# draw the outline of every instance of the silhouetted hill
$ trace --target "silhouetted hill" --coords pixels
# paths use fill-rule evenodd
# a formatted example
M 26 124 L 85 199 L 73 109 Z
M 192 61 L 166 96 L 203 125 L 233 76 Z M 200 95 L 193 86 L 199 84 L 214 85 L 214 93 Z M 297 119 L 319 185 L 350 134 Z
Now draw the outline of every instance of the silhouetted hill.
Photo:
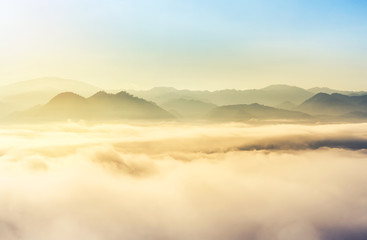
M 347 91 L 332 89 L 325 87 L 315 87 L 307 90 L 309 91 L 316 94 L 319 93 L 325 93 L 330 94 L 337 93 L 345 95 L 354 96 L 358 96 L 367 95 L 367 92 L 363 91 Z
M 351 112 L 367 112 L 367 95 L 359 96 L 349 96 L 336 93 L 331 94 L 323 93 L 319 93 L 302 103 L 297 109 L 301 111 L 313 114 L 323 114 L 338 115 L 345 114 Z
M 249 104 L 256 103 L 274 106 L 286 101 L 293 102 L 299 104 L 315 94 L 304 89 L 296 87 L 284 85 L 274 85 L 261 89 L 240 90 L 230 89 L 214 91 L 203 91 L 183 90 L 179 90 L 172 88 L 155 88 L 145 91 L 138 91 L 130 90 L 129 92 L 137 96 L 154 101 L 160 104 L 180 98 L 187 99 L 193 99 L 206 102 L 210 102 L 217 105 Z
M 304 101 L 306 99 L 314 95 L 305 89 L 293 86 L 283 85 L 272 85 L 270 86 L 269 86 L 259 90 L 261 93 L 266 95 L 266 97 L 275 101 L 280 101 L 277 99 L 284 99 L 284 100 L 280 102 L 288 101 L 296 103 L 300 103 Z
M 275 106 L 276 108 L 288 110 L 295 110 L 297 107 L 298 106 L 293 103 L 289 101 L 286 101 L 282 103 Z
M 81 95 L 85 97 L 89 96 L 100 90 L 99 88 L 89 84 L 82 82 L 73 80 L 57 78 L 39 78 L 20 82 L 0 87 L 0 100 L 5 103 L 12 106 L 14 110 L 23 110 L 39 104 L 45 104 L 50 99 L 54 96 L 58 94 L 63 92 L 67 92 L 71 91 Z
M 229 106 L 224 106 L 218 107 L 212 110 L 208 115 L 208 119 L 212 120 L 229 121 L 246 121 L 252 118 L 254 118 L 254 116 L 247 112 L 245 108 L 242 106 L 246 106 L 244 105 L 227 105 Z
M 72 105 L 79 105 L 83 103 L 84 104 L 86 103 L 86 99 L 83 97 L 74 93 L 70 92 L 65 92 L 59 94 L 50 100 L 48 104 L 45 106 L 52 107 L 72 107 Z
M 300 103 L 306 99 L 312 96 L 313 94 L 301 88 L 291 86 L 283 85 L 273 85 L 262 89 L 244 90 L 224 90 L 213 92 L 212 99 L 208 98 L 214 103 L 218 103 L 215 101 L 219 101 L 222 104 L 226 105 L 239 104 L 246 104 L 257 103 L 266 105 L 273 106 L 277 105 L 285 101 Z
M 241 120 L 243 121 L 251 119 L 251 118 L 265 120 L 263 119 L 286 120 L 294 120 L 311 119 L 312 116 L 301 112 L 279 109 L 258 104 L 251 104 L 249 105 L 243 104 L 239 105 L 235 105 L 223 106 L 216 108 L 208 114 L 209 119 L 219 120 L 236 121 Z
M 174 99 L 174 100 L 161 104 L 162 107 L 170 112 L 173 112 L 184 118 L 201 118 L 205 116 L 213 109 L 218 106 L 213 104 L 197 100 L 189 99 Z
M 70 119 L 73 120 L 107 120 L 130 119 L 170 119 L 174 118 L 171 114 L 161 108 L 154 103 L 133 96 L 125 92 L 121 92 L 116 94 L 110 94 L 103 92 L 99 92 L 88 98 L 83 97 L 74 93 L 66 92 L 57 95 L 49 101 L 46 105 L 23 112 L 17 113 L 9 117 L 9 120 L 26 121 L 62 121 Z
M 79 118 L 97 119 L 108 118 L 147 118 L 163 116 L 162 110 L 166 114 L 187 118 L 205 118 L 209 112 L 218 106 L 247 105 L 255 103 L 272 107 L 279 110 L 300 111 L 311 114 L 316 115 L 323 119 L 333 119 L 326 115 L 345 119 L 363 117 L 366 111 L 367 99 L 362 92 L 343 91 L 327 88 L 312 88 L 308 90 L 293 86 L 283 85 L 273 85 L 260 89 L 253 89 L 243 90 L 229 89 L 213 91 L 178 90 L 171 87 L 158 87 L 145 91 L 138 91 L 130 90 L 129 92 L 138 97 L 134 97 L 127 92 L 121 91 L 116 94 L 110 94 L 100 91 L 97 87 L 78 81 L 56 78 L 40 78 L 0 87 L 0 118 L 16 110 L 21 111 L 37 105 L 44 104 L 46 105 L 26 112 L 25 117 L 33 114 L 33 119 L 41 118 L 46 116 L 50 119 Z M 236 107 L 231 107 L 234 116 L 249 117 L 256 118 L 261 116 L 255 116 L 248 110 L 245 114 L 242 110 L 238 112 Z M 166 111 L 152 103 L 157 101 Z M 274 111 L 272 118 L 278 118 Z M 135 109 L 144 109 L 144 111 L 135 111 Z M 324 90 L 328 93 L 317 93 Z M 52 101 L 47 101 L 55 96 Z
M 184 90 L 178 90 L 174 88 L 170 87 L 156 87 L 149 90 L 128 90 L 128 92 L 136 96 L 152 101 L 159 103 L 157 104 L 162 104 L 178 99 L 193 99 L 206 102 L 211 102 L 206 98 L 209 97 L 211 92 L 207 91 Z

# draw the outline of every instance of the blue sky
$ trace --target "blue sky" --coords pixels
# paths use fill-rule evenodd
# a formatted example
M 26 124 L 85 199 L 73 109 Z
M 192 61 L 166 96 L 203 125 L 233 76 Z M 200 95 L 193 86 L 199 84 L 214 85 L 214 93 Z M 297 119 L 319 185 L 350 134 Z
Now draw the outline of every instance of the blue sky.
M 162 0 L 107 0 L 103 1 L 89 0 L 36 0 L 32 1 L 20 0 L 0 1 L 0 49 L 2 53 L 0 57 L 0 80 L 2 84 L 44 76 L 55 76 L 83 80 L 107 88 L 147 88 L 157 86 L 172 86 L 180 88 L 203 89 L 238 88 L 255 88 L 278 83 L 307 87 L 320 86 L 349 89 L 367 89 L 367 2 L 358 0 L 338 0 L 332 1 L 298 0 L 241 0 L 215 1 L 203 0 L 174 1 Z

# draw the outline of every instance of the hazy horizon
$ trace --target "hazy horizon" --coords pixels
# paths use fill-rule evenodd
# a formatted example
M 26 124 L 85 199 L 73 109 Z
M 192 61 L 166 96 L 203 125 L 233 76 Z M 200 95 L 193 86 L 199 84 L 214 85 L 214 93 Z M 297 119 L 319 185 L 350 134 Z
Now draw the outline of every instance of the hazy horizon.
M 173 86 L 167 85 L 157 85 L 149 87 L 143 88 L 125 88 L 120 86 L 112 87 L 104 87 L 102 82 L 98 85 L 93 83 L 87 80 L 87 81 L 82 80 L 78 79 L 65 78 L 54 76 L 45 76 L 43 77 L 37 77 L 1 84 L 0 87 L 4 87 L 33 80 L 52 79 L 68 80 L 85 83 L 98 88 L 105 92 L 124 90 L 128 90 L 147 91 L 156 88 L 173 88 L 179 90 L 202 91 L 207 91 L 234 90 L 246 90 L 261 89 L 272 86 L 287 86 L 301 88 L 307 90 L 315 88 L 326 88 L 334 90 L 343 91 L 358 92 L 362 92 L 367 91 L 367 86 L 365 89 L 335 88 L 331 86 L 323 85 L 321 84 L 308 87 L 304 87 L 299 85 L 295 85 L 282 83 L 276 83 L 276 82 L 266 85 L 253 88 L 235 88 L 230 86 L 222 88 L 212 89 L 214 88 L 181 88 Z
M 365 13 L 367 5 L 364 1 L 324 1 L 286 0 L 274 1 L 234 0 L 227 2 L 201 0 L 197 1 L 174 2 L 165 0 L 151 1 L 115 0 L 99 1 L 71 0 L 57 1 L 37 0 L 33 1 L 16 0 L 0 2 L 0 30 L 3 34 L 0 43 L 1 59 L 0 82 L 5 84 L 45 76 L 58 76 L 63 78 L 81 80 L 98 86 L 102 84 L 104 88 L 145 89 L 157 86 L 171 86 L 183 89 L 222 89 L 228 86 L 238 89 L 259 88 L 278 83 L 309 88 L 321 84 L 332 88 L 349 90 L 367 89 L 367 70 L 366 65 L 367 53 L 366 32 L 367 18 Z

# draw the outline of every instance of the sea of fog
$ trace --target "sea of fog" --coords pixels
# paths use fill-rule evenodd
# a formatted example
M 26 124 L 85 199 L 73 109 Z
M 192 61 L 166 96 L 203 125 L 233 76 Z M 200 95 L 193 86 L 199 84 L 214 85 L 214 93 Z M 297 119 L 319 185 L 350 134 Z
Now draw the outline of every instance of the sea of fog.
M 243 124 L 211 124 L 207 125 L 178 123 L 126 124 L 91 124 L 70 122 L 57 124 L 5 126 L 0 127 L 0 239 L 9 240 L 126 240 L 338 240 L 367 240 L 367 124 L 296 125 L 290 124 L 255 126 Z

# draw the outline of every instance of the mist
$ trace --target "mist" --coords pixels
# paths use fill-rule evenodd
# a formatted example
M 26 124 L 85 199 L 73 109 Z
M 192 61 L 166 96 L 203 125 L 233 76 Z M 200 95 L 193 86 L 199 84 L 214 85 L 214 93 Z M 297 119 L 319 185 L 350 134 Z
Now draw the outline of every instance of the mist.
M 367 124 L 294 125 L 288 124 L 257 126 L 240 123 L 216 124 L 155 123 L 129 124 L 88 124 L 83 121 L 56 124 L 3 126 L 0 131 L 0 239 L 41 240 L 87 239 L 94 240 L 140 240 L 144 239 L 237 240 L 313 240 L 366 239 L 367 233 L 367 150 Z

